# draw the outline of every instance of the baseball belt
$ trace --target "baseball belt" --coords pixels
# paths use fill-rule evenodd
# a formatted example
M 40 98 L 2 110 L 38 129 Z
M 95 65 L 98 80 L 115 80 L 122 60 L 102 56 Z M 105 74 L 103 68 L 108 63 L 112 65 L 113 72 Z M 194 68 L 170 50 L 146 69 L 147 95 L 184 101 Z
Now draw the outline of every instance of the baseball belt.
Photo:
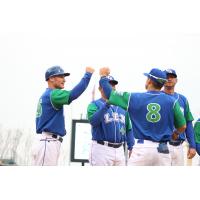
M 121 147 L 123 143 L 110 143 L 106 141 L 97 141 L 98 144 L 105 145 L 109 147 L 117 148 Z

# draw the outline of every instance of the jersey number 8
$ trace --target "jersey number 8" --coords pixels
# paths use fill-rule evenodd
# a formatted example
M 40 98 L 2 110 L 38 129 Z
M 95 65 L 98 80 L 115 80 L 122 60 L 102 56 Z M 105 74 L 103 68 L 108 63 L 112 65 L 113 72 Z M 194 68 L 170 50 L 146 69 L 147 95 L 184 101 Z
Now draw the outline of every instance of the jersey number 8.
M 161 109 L 160 105 L 156 103 L 151 103 L 147 105 L 148 114 L 147 112 L 146 117 L 147 121 L 148 121 L 152 123 L 156 123 L 156 122 L 160 121 L 161 117 L 161 116 L 159 112 Z

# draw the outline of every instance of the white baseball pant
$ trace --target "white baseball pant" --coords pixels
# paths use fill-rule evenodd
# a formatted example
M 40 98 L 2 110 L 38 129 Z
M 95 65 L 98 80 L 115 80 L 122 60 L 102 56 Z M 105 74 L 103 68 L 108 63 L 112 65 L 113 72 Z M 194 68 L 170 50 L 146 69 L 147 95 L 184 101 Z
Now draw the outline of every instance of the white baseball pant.
M 125 166 L 125 155 L 123 145 L 121 147 L 117 148 L 110 147 L 105 145 L 99 144 L 95 141 L 92 141 L 90 153 L 89 159 L 90 165 L 95 166 Z
M 174 146 L 169 144 L 169 148 L 171 157 L 171 165 L 174 166 L 184 166 L 184 156 L 183 145 L 181 144 L 177 146 Z
M 137 143 L 138 140 L 136 138 L 135 143 L 135 144 L 133 147 L 131 156 L 128 161 L 128 165 L 131 166 L 170 166 L 171 164 L 171 157 L 169 152 L 168 154 L 160 153 L 158 152 L 157 148 L 159 145 L 159 143 L 157 142 L 153 142 L 148 140 L 144 140 L 144 143 Z
M 32 163 L 33 165 L 42 166 L 55 166 L 58 164 L 58 160 L 60 152 L 61 142 L 54 138 L 52 138 L 52 133 L 46 132 L 41 133 L 43 134 L 37 134 L 35 143 L 33 146 L 32 155 L 33 159 Z

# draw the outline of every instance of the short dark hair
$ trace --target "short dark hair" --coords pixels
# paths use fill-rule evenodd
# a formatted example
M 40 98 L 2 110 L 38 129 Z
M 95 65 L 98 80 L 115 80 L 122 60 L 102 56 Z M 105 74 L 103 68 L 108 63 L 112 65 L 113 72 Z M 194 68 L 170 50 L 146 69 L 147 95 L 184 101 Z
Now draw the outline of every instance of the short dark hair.
M 161 90 L 161 88 L 165 85 L 152 81 L 152 84 L 155 89 L 157 89 Z

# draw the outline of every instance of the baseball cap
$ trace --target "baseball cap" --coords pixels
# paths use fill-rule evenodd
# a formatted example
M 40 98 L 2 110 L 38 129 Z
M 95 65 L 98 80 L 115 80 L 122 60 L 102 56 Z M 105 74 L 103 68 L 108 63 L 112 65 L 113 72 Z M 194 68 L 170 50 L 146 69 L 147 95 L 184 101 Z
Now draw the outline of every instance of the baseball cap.
M 149 73 L 144 73 L 145 77 L 146 76 L 153 81 L 159 84 L 164 85 L 164 84 L 167 80 L 167 77 L 165 72 L 157 68 L 153 68 Z
M 118 81 L 114 79 L 114 77 L 109 75 L 109 76 L 106 77 L 109 79 L 109 83 L 115 85 L 119 84 L 118 83 Z
M 108 82 L 112 85 L 117 85 L 118 83 L 118 81 L 114 79 L 114 77 L 109 75 L 105 77 L 110 81 Z M 99 82 L 100 87 L 101 85 L 99 80 Z
M 170 74 L 174 75 L 176 79 L 177 77 L 177 75 L 175 70 L 173 69 L 166 69 L 165 72 L 167 75 Z
M 45 80 L 47 81 L 50 77 L 55 76 L 61 75 L 68 76 L 71 74 L 69 73 L 64 72 L 64 70 L 59 66 L 53 66 L 48 69 L 47 70 L 45 74 Z

